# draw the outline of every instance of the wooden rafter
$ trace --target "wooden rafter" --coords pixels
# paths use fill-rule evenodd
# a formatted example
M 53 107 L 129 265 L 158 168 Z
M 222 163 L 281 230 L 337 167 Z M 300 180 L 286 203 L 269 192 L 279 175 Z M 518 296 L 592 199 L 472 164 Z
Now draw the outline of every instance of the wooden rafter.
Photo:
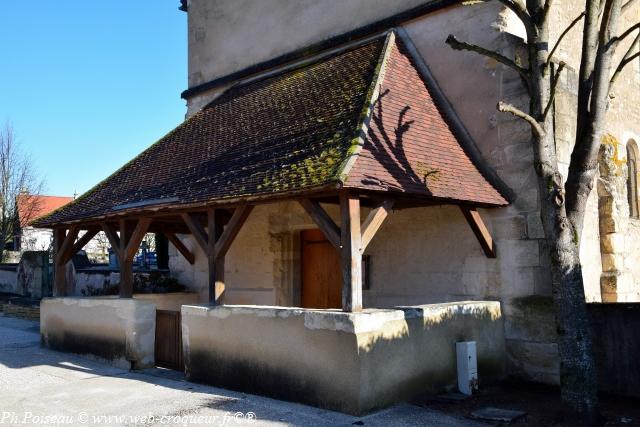
M 464 216 L 479 242 L 485 254 L 488 258 L 496 258 L 496 249 L 492 237 L 475 207 L 459 206 Z

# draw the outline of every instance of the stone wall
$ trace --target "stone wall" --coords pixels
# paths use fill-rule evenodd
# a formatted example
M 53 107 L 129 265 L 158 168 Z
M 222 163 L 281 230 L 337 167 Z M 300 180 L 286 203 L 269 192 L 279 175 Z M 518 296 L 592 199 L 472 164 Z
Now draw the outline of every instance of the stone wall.
M 17 283 L 17 264 L 3 264 L 0 268 L 0 292 L 16 293 Z
M 226 306 L 208 307 L 182 306 L 182 319 L 185 368 L 189 380 L 246 392 L 268 395 L 279 399 L 292 400 L 353 414 L 360 414 L 408 399 L 420 393 L 435 393 L 456 385 L 456 365 L 455 342 L 472 340 L 477 342 L 479 380 L 485 383 L 502 378 L 504 370 L 504 334 L 499 303 L 478 301 L 395 308 L 391 310 L 369 310 L 359 313 L 248 306 Z
M 135 299 L 103 298 L 68 298 L 46 298 L 41 301 L 40 331 L 42 344 L 55 350 L 69 352 L 100 359 L 124 369 L 142 369 L 154 366 L 154 354 L 156 307 L 152 303 Z
M 518 76 L 495 61 L 469 52 L 452 51 L 444 42 L 449 34 L 521 60 L 526 56 L 522 46 L 523 28 L 514 16 L 495 2 L 477 5 L 445 8 L 403 25 L 486 159 L 516 195 L 510 207 L 481 212 L 495 239 L 499 256 L 494 261 L 484 257 L 455 207 L 424 208 L 393 213 L 369 249 L 372 261 L 372 289 L 365 292 L 365 306 L 390 307 L 399 304 L 451 301 L 466 298 L 500 300 L 503 306 L 511 374 L 545 382 L 558 383 L 557 349 L 550 305 L 551 287 L 548 256 L 539 212 L 540 206 L 529 127 L 523 121 L 495 111 L 495 104 L 502 99 L 526 110 L 529 101 Z M 235 0 L 216 1 L 191 0 L 189 11 L 189 83 L 190 87 L 364 25 L 427 1 L 369 2 L 363 8 L 360 1 L 295 3 L 273 0 L 240 8 Z M 299 305 L 299 230 L 315 226 L 295 204 L 282 204 L 257 208 L 226 258 L 227 303 Z M 617 218 L 615 234 L 611 233 L 609 218 L 624 212 L 627 190 L 621 187 L 610 206 L 597 189 L 589 197 L 580 247 L 587 301 L 610 299 L 612 277 L 625 283 L 626 300 L 633 299 L 640 282 L 640 220 Z M 568 62 L 554 106 L 557 151 L 561 170 L 566 175 L 575 136 L 576 69 L 579 65 L 580 23 L 560 46 L 556 60 Z M 640 141 L 640 68 L 635 62 L 620 76 L 607 118 L 608 133 L 623 146 L 630 140 Z M 192 241 L 186 243 L 198 254 L 195 269 L 173 254 L 172 269 L 206 299 L 206 262 Z M 582 3 L 563 0 L 556 3 L 551 28 L 552 43 L 578 13 Z M 226 89 L 221 87 L 188 99 L 189 116 Z M 617 214 L 601 215 L 608 207 L 616 205 Z M 622 29 L 635 17 L 625 16 Z M 528 319 L 538 319 L 539 327 Z
M 460 39 L 495 49 L 508 56 L 523 56 L 517 21 L 496 2 L 479 5 L 447 8 L 407 23 L 404 27 L 486 159 L 516 195 L 510 207 L 480 212 L 494 236 L 498 253 L 497 259 L 486 259 L 457 207 L 444 206 L 393 212 L 368 249 L 371 260 L 371 289 L 363 292 L 366 307 L 390 307 L 406 304 L 422 304 L 471 299 L 494 299 L 502 302 L 505 316 L 507 347 L 512 373 L 553 383 L 558 381 L 557 352 L 552 328 L 542 333 L 532 329 L 525 316 L 520 315 L 523 301 L 532 296 L 548 298 L 551 294 L 548 260 L 539 212 L 539 201 L 529 127 L 521 121 L 495 111 L 496 102 L 503 100 L 525 108 L 529 101 L 518 75 L 494 61 L 466 52 L 453 51 L 444 42 L 451 32 Z M 389 2 L 366 7 L 363 14 L 347 10 L 359 2 L 349 2 L 348 6 L 329 6 L 329 2 L 315 2 L 308 15 L 301 4 L 279 8 L 249 7 L 241 15 L 235 1 L 208 2 L 193 0 L 189 10 L 190 86 L 274 56 L 282 52 L 364 25 L 378 13 L 385 16 L 413 5 L 411 1 Z M 317 228 L 296 204 L 282 203 L 256 208 L 226 258 L 226 304 L 300 305 L 299 229 Z M 191 268 L 173 249 L 170 267 L 182 283 L 188 283 L 206 300 L 206 261 L 192 240 L 186 239 L 186 245 L 196 252 L 196 266 Z M 189 99 L 189 115 L 218 95 L 224 87 Z M 322 20 L 308 24 L 305 32 L 295 31 L 296 17 L 316 14 L 322 8 Z M 554 324 L 545 304 L 534 304 L 527 313 Z M 598 263 L 589 274 L 599 290 L 599 267 Z M 261 10 L 261 23 L 269 22 L 269 28 L 263 28 L 250 18 Z M 288 29 L 286 38 L 279 32 L 281 27 Z M 260 43 L 255 43 L 255 33 L 260 32 Z M 212 37 L 223 32 L 225 37 Z

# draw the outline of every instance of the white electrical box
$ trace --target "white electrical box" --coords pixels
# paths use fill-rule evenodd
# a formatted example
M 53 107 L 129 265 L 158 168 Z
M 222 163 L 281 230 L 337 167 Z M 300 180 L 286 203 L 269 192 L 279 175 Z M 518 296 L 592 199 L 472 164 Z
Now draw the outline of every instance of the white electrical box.
M 463 394 L 468 395 L 472 395 L 474 390 L 478 389 L 477 357 L 475 341 L 469 341 L 467 342 L 460 342 L 456 343 L 457 368 L 458 384 L 459 391 Z

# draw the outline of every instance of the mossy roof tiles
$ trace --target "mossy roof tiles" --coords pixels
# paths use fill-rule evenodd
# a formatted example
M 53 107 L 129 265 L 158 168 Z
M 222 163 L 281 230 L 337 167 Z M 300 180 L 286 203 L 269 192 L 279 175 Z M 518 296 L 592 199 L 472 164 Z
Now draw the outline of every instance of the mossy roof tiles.
M 381 37 L 370 42 L 295 69 L 232 87 L 106 179 L 73 202 L 37 222 L 44 226 L 117 214 L 122 207 L 193 204 L 244 198 L 280 196 L 287 193 L 342 186 L 378 191 L 397 191 L 461 202 L 475 202 L 487 205 L 505 205 L 506 201 L 478 170 L 464 153 L 400 44 Z M 402 144 L 387 135 L 397 135 L 400 114 L 411 123 Z M 374 112 L 367 135 L 361 133 L 363 120 Z M 371 100 L 375 87 L 380 88 L 381 97 Z M 383 80 L 379 71 L 386 67 Z M 437 167 L 440 172 L 426 173 Z M 383 149 L 392 155 L 383 155 Z

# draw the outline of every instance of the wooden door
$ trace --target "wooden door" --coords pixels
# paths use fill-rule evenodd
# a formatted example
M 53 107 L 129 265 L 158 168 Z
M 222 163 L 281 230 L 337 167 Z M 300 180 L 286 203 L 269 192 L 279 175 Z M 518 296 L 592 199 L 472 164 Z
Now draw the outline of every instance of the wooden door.
M 342 308 L 342 278 L 339 255 L 337 250 L 326 238 L 320 230 L 314 230 L 306 230 L 301 233 L 302 249 L 302 289 L 301 293 L 302 307 L 307 308 Z
M 155 350 L 155 360 L 156 366 L 182 371 L 184 370 L 182 354 L 181 319 L 180 312 L 176 311 L 162 310 L 156 310 Z

